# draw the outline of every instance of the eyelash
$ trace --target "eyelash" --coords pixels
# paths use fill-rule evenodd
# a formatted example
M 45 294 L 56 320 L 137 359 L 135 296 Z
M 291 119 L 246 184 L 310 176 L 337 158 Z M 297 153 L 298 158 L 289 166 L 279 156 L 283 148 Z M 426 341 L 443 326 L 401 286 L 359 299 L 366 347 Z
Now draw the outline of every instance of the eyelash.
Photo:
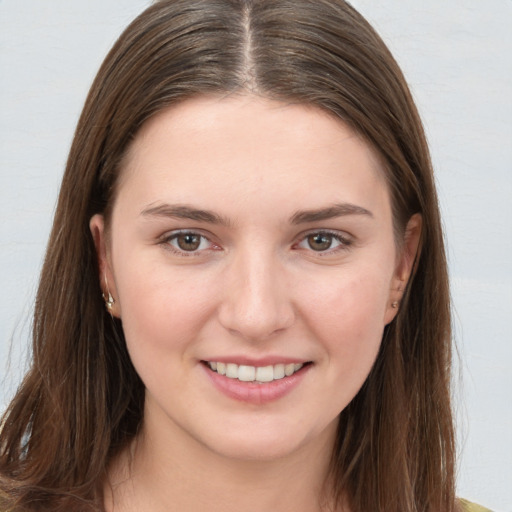
M 345 251 L 349 249 L 353 242 L 349 237 L 337 231 L 327 230 L 315 230 L 302 234 L 298 242 L 293 246 L 296 247 L 302 244 L 308 244 L 308 238 L 314 236 L 326 236 L 331 238 L 331 245 L 335 241 L 340 244 L 334 248 L 330 247 L 323 251 L 316 251 L 310 246 L 305 250 L 307 250 L 318 256 L 323 257 L 330 255 L 336 254 L 341 251 Z
M 202 255 L 204 251 L 213 250 L 220 250 L 220 247 L 215 244 L 206 236 L 197 231 L 185 230 L 181 230 L 170 233 L 161 238 L 159 243 L 165 246 L 166 249 L 182 257 L 196 257 Z M 300 244 L 308 244 L 309 248 L 303 247 L 308 251 L 321 257 L 338 253 L 340 251 L 345 251 L 349 249 L 353 242 L 351 239 L 337 231 L 325 230 L 315 230 L 301 234 L 300 238 L 293 244 L 292 248 L 300 248 Z M 308 243 L 308 238 L 314 236 L 328 236 L 331 240 L 331 244 L 335 241 L 340 244 L 333 248 L 330 247 L 325 250 L 315 251 Z M 193 237 L 200 237 L 199 246 L 196 250 L 189 251 L 182 249 L 173 245 L 172 242 L 178 240 L 178 237 L 187 235 Z M 205 240 L 211 247 L 200 249 Z
M 215 244 L 210 241 L 208 237 L 196 231 L 188 230 L 181 230 L 179 231 L 175 231 L 162 237 L 159 243 L 161 244 L 168 250 L 179 256 L 186 257 L 190 257 L 199 256 L 206 250 L 219 250 L 220 248 L 211 249 L 211 247 L 204 249 L 195 250 L 191 251 L 187 251 L 176 246 L 172 245 L 172 242 L 177 240 L 181 236 L 185 236 L 200 237 L 200 246 L 205 241 L 209 244 L 215 246 Z

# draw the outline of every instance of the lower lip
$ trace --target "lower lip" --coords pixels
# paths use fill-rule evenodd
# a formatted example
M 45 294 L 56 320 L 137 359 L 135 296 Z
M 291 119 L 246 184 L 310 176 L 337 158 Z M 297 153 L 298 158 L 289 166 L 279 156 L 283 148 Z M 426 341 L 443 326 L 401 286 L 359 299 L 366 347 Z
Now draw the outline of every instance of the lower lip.
M 279 400 L 291 392 L 297 387 L 312 365 L 310 364 L 306 365 L 291 376 L 265 383 L 251 382 L 244 382 L 237 379 L 228 378 L 213 371 L 206 365 L 201 364 L 208 377 L 217 389 L 230 398 L 239 401 L 259 405 Z

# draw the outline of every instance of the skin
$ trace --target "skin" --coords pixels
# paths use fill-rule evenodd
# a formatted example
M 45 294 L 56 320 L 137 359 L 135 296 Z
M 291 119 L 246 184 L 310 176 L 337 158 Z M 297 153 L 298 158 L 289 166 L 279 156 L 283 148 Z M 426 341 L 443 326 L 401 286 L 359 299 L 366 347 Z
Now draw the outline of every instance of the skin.
M 417 251 L 422 219 L 412 216 L 399 250 L 394 236 L 390 199 L 379 160 L 369 147 L 346 126 L 316 108 L 278 103 L 251 96 L 235 96 L 226 98 L 195 98 L 156 115 L 139 132 L 124 163 L 108 232 L 101 214 L 90 219 L 102 275 L 115 301 L 112 313 L 121 319 L 130 356 L 146 387 L 145 420 L 139 437 L 112 465 L 106 499 L 107 510 L 271 510 L 318 511 L 339 415 L 362 386 L 376 358 L 385 325 L 392 321 L 398 310 L 392 303 L 399 300 Z M 296 386 L 282 398 L 264 403 L 248 403 L 228 397 L 214 386 L 202 361 L 219 361 L 226 357 L 256 360 L 269 356 L 311 362 Z M 178 229 L 197 234 L 200 245 L 193 251 L 180 250 Z M 182 218 L 176 215 L 175 205 L 213 213 L 216 217 Z M 345 205 L 334 217 L 324 213 L 335 205 Z M 316 219 L 307 213 L 319 210 L 330 218 Z

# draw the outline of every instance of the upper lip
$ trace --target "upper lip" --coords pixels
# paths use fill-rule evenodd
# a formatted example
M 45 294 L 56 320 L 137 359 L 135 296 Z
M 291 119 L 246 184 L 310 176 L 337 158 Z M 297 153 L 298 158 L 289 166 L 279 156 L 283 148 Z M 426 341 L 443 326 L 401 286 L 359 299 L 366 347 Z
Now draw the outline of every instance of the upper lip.
M 259 358 L 244 356 L 215 356 L 201 360 L 205 362 L 220 362 L 228 364 L 233 364 L 258 367 L 273 366 L 279 364 L 304 364 L 311 361 L 306 359 L 293 357 L 279 356 L 267 356 Z

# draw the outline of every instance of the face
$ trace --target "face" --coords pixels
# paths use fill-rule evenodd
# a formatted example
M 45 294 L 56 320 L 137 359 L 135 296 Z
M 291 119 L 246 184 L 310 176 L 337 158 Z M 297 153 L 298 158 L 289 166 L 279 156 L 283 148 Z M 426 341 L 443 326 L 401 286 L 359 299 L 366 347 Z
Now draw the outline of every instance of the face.
M 154 117 L 139 132 L 124 164 L 107 237 L 101 215 L 90 220 L 102 268 L 115 301 L 113 313 L 121 319 L 131 359 L 146 387 L 145 425 L 226 457 L 272 459 L 333 441 L 339 414 L 359 391 L 376 359 L 385 325 L 394 319 L 401 285 L 408 277 L 417 242 L 419 219 L 411 219 L 406 240 L 399 252 L 394 235 L 389 193 L 378 160 L 368 146 L 343 124 L 317 109 L 243 96 L 226 99 L 208 98 L 189 100 Z

